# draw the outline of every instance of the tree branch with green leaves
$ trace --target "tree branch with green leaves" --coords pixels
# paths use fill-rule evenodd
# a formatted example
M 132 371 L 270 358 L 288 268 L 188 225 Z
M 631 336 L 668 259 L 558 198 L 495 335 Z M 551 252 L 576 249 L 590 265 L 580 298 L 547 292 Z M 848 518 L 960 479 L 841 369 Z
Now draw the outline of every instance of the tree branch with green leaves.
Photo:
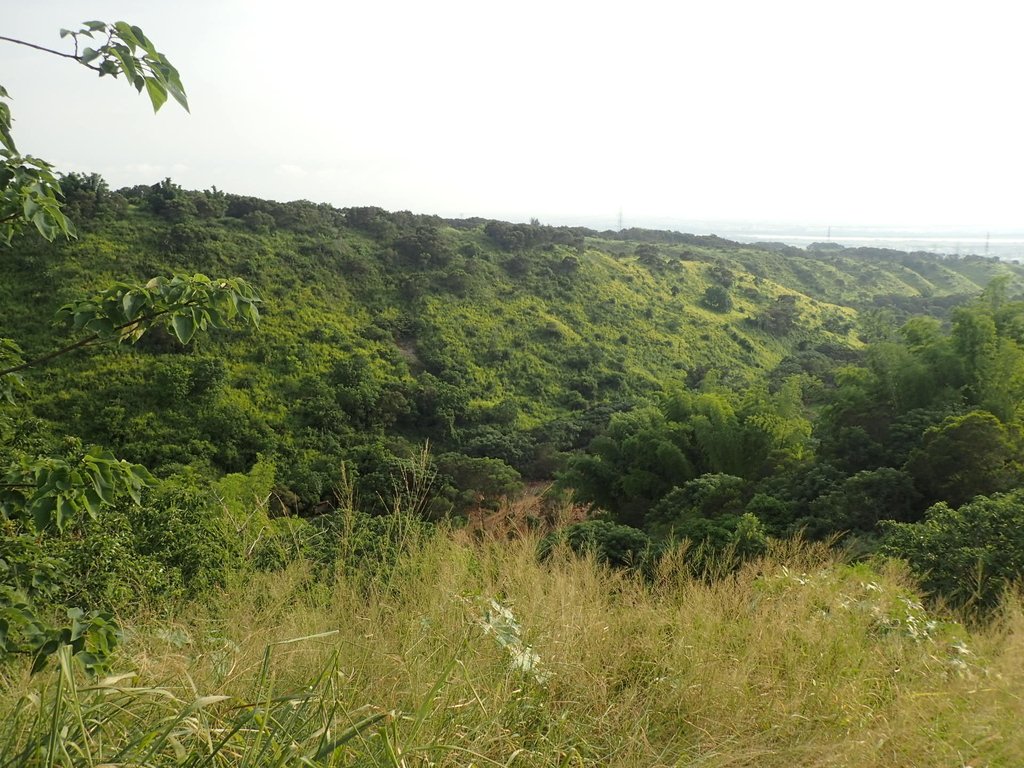
M 15 389 L 24 385 L 20 372 L 82 348 L 107 343 L 137 342 L 152 328 L 164 327 L 183 344 L 188 344 L 197 332 L 239 324 L 258 327 L 260 317 L 258 307 L 261 300 L 252 287 L 240 278 L 213 279 L 198 273 L 191 276 L 156 277 L 144 284 L 117 283 L 85 299 L 66 304 L 57 312 L 57 318 L 71 326 L 74 331 L 89 334 L 61 348 L 27 361 L 23 359 L 21 348 L 10 339 L 0 339 L 0 398 L 12 403 Z
M 111 24 L 100 21 L 87 21 L 76 31 L 61 29 L 61 38 L 71 38 L 73 51 L 68 53 L 1 35 L 0 40 L 75 61 L 102 76 L 123 77 L 139 92 L 146 91 L 155 112 L 171 97 L 188 112 L 188 101 L 177 70 L 138 27 L 119 21 Z M 42 236 L 50 242 L 58 236 L 75 237 L 74 227 L 61 210 L 61 188 L 51 164 L 37 157 L 21 154 L 12 137 L 12 118 L 8 91 L 0 85 L 0 240 L 9 243 L 14 235 L 26 225 L 33 225 Z M 100 42 L 95 47 L 81 44 L 84 40 Z
M 40 670 L 48 657 L 66 647 L 90 671 L 104 668 L 121 633 L 110 614 L 72 607 L 65 610 L 70 623 L 59 627 L 47 618 L 54 587 L 66 577 L 45 546 L 50 536 L 58 535 L 83 514 L 95 519 L 119 495 L 126 494 L 138 503 L 143 490 L 156 481 L 144 467 L 119 459 L 99 446 L 86 447 L 72 437 L 69 450 L 60 456 L 15 455 L 9 466 L 0 469 L 0 661 L 17 653 L 33 656 L 33 672 Z M 137 343 L 147 332 L 163 326 L 185 345 L 200 331 L 236 324 L 258 326 L 260 299 L 252 287 L 239 278 L 212 279 L 202 274 L 157 277 L 142 284 L 118 282 L 84 299 L 62 306 L 56 316 L 80 337 L 51 352 L 26 360 L 22 348 L 12 340 L 0 338 L 0 404 L 13 403 L 24 382 L 21 373 L 79 349 L 102 344 Z M 59 36 L 72 42 L 70 53 L 2 35 L 0 41 L 74 61 L 101 76 L 123 77 L 139 93 L 145 91 L 156 113 L 171 97 L 188 112 L 188 101 L 177 70 L 138 27 L 122 22 L 87 21 L 77 30 L 62 29 Z M 9 92 L 0 85 L 0 243 L 9 244 L 21 230 L 32 227 L 46 240 L 75 237 L 75 228 L 62 209 L 63 193 L 51 163 L 19 151 L 13 137 Z

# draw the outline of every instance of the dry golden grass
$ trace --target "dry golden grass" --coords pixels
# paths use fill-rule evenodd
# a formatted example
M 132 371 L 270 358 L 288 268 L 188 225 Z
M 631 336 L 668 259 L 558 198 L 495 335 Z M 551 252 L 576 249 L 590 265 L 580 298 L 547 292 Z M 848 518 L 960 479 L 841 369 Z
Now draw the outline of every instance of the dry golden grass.
M 665 560 L 655 578 L 647 581 L 563 554 L 540 565 L 532 539 L 476 541 L 440 534 L 417 542 L 386 577 L 369 589 L 339 576 L 331 586 L 301 563 L 281 573 L 253 575 L 206 604 L 170 618 L 148 617 L 135 621 L 116 667 L 135 673 L 130 684 L 164 694 L 77 690 L 72 700 L 55 696 L 59 671 L 42 680 L 10 679 L 0 707 L 0 759 L 29 765 L 117 763 L 154 765 L 617 766 L 1024 766 L 1024 670 L 1024 603 L 1015 595 L 995 622 L 971 632 L 927 615 L 901 567 L 846 566 L 823 547 L 789 544 L 723 579 L 698 581 L 687 574 L 684 551 Z M 140 734 L 151 735 L 134 753 L 122 747 Z M 50 750 L 54 726 L 64 747 Z

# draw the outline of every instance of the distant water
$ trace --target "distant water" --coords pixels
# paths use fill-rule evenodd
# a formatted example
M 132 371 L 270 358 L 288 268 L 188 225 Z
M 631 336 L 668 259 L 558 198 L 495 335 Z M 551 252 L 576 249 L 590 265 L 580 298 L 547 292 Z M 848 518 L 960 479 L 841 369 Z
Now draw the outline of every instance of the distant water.
M 989 229 L 960 226 L 881 226 L 868 224 L 812 225 L 790 222 L 761 222 L 721 219 L 695 219 L 660 217 L 627 217 L 614 221 L 605 216 L 555 216 L 543 222 L 557 225 L 584 226 L 599 230 L 615 230 L 633 227 L 660 230 L 670 230 L 699 235 L 714 234 L 727 239 L 744 243 L 763 242 L 779 242 L 803 248 L 814 242 L 830 242 L 852 248 L 860 247 L 887 248 L 902 251 L 922 251 L 935 254 L 992 256 L 1007 260 L 1024 260 L 1024 229 L 1002 226 Z
M 799 247 L 805 247 L 810 244 L 829 242 L 851 248 L 864 247 L 893 249 L 903 251 L 922 251 L 930 253 L 960 256 L 970 255 L 991 256 L 1006 260 L 1024 260 L 1024 234 L 983 235 L 946 233 L 936 234 L 922 233 L 890 234 L 879 232 L 848 234 L 833 232 L 830 237 L 827 233 L 810 234 L 787 232 L 743 232 L 719 232 L 720 236 L 743 242 L 780 242 Z

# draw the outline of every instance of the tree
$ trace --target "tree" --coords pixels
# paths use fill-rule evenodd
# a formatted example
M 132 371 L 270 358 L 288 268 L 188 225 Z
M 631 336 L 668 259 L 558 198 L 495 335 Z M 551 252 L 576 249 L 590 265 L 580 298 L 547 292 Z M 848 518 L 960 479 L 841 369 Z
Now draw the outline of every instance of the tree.
M 701 301 L 704 306 L 709 309 L 716 312 L 723 313 L 728 312 L 732 307 L 732 300 L 726 288 L 720 285 L 711 285 L 706 289 Z
M 877 469 L 863 470 L 846 479 L 831 492 L 820 497 L 812 503 L 812 510 L 816 518 L 830 520 L 836 530 L 852 529 L 870 533 L 874 531 L 880 519 L 895 520 L 903 522 L 918 520 L 922 508 L 920 496 L 907 473 L 890 467 L 882 467 Z
M 675 488 L 653 507 L 648 517 L 646 529 L 650 533 L 660 538 L 688 539 L 696 543 L 708 542 L 717 549 L 725 548 L 737 526 L 744 509 L 743 497 L 745 482 L 740 477 L 719 473 L 702 475 Z
M 53 598 L 62 577 L 60 562 L 48 554 L 46 543 L 82 514 L 94 519 L 120 495 L 127 494 L 138 503 L 142 489 L 153 481 L 146 469 L 115 458 L 109 451 L 70 439 L 62 455 L 36 457 L 5 451 L 14 460 L 0 471 L 0 660 L 13 654 L 31 654 L 36 670 L 63 645 L 69 645 L 87 668 L 102 668 L 120 633 L 110 613 L 67 608 L 68 626 L 54 625 L 36 605 Z M 198 331 L 236 321 L 257 325 L 259 298 L 248 284 L 237 278 L 212 279 L 199 274 L 158 277 L 141 284 L 118 283 L 59 309 L 58 318 L 78 337 L 52 351 L 26 360 L 20 346 L 11 339 L 0 339 L 0 404 L 13 402 L 23 385 L 22 372 L 76 350 L 100 344 L 135 343 L 155 327 L 165 327 L 186 345 Z M 63 52 L 0 35 L 0 40 L 75 61 L 102 76 L 123 77 L 139 92 L 145 89 L 155 112 L 172 96 L 187 111 L 187 100 L 177 71 L 138 27 L 122 22 L 89 21 L 78 31 L 61 30 L 61 37 L 71 39 L 74 52 Z M 50 163 L 20 152 L 14 142 L 8 92 L 0 85 L 0 240 L 8 244 L 23 229 L 33 227 L 45 240 L 75 236 L 74 226 L 62 211 L 62 190 Z
M 795 378 L 775 394 L 753 391 L 739 403 L 725 393 L 696 393 L 678 390 L 665 397 L 660 408 L 649 406 L 613 416 L 605 432 L 591 441 L 585 453 L 573 457 L 559 482 L 573 489 L 578 500 L 609 512 L 614 522 L 647 529 L 650 510 L 671 491 L 702 475 L 738 476 L 743 482 L 760 477 L 768 466 L 799 462 L 805 455 L 811 425 L 799 411 L 799 383 Z
M 658 408 L 648 407 L 613 416 L 606 431 L 592 441 L 586 453 L 573 457 L 561 482 L 573 489 L 578 500 L 610 512 L 615 522 L 636 527 L 643 527 L 648 509 L 675 486 L 696 475 L 690 456 L 683 450 L 691 445 L 688 427 L 672 422 Z
M 653 554 L 652 541 L 645 533 L 635 528 L 599 519 L 593 519 L 574 524 L 546 536 L 539 544 L 538 553 L 542 561 L 550 558 L 560 545 L 567 545 L 570 550 L 580 556 L 592 555 L 596 560 L 614 567 L 641 568 L 649 563 Z
M 993 609 L 1006 587 L 1024 578 L 1024 490 L 1019 489 L 1010 493 L 976 497 L 972 501 L 957 508 L 941 502 L 928 510 L 924 521 L 917 523 L 882 522 L 882 529 L 886 536 L 884 550 L 887 554 L 908 560 L 913 570 L 921 577 L 924 587 L 960 605 L 979 610 Z
M 920 448 L 913 451 L 908 458 L 906 469 L 914 479 L 916 486 L 929 502 L 945 501 L 955 506 L 964 504 L 976 495 L 986 495 L 1011 489 L 1019 483 L 1023 474 L 1019 437 L 989 412 L 976 410 L 960 416 L 949 416 L 940 424 L 925 431 Z
M 755 318 L 753 322 L 759 328 L 771 334 L 779 336 L 786 335 L 796 328 L 800 315 L 800 311 L 796 302 L 796 296 L 786 294 L 778 297 L 775 303 Z

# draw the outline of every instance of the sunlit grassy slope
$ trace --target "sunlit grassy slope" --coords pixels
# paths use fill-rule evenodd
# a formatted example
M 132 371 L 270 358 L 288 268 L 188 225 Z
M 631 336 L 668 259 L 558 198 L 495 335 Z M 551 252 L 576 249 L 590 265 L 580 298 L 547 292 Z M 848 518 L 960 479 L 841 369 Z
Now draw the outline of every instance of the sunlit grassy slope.
M 264 323 L 259 334 L 202 343 L 203 351 L 228 360 L 237 409 L 257 408 L 280 430 L 304 377 L 321 377 L 337 363 L 361 357 L 374 377 L 392 388 L 428 372 L 454 384 L 478 408 L 514 402 L 525 428 L 597 402 L 628 400 L 680 384 L 697 385 L 708 371 L 737 387 L 758 379 L 798 349 L 857 347 L 857 318 L 876 305 L 907 313 L 934 313 L 977 293 L 994 275 L 1010 273 L 1014 293 L 1024 284 L 1020 267 L 977 257 L 955 259 L 859 249 L 826 254 L 745 246 L 716 238 L 645 232 L 572 234 L 539 226 L 535 244 L 509 248 L 485 234 L 485 222 L 446 222 L 437 218 L 379 212 L 368 225 L 365 216 L 308 204 L 247 203 L 271 211 L 256 229 L 247 217 L 161 217 L 136 200 L 115 216 L 81 221 L 79 240 L 50 247 L 27 238 L 0 262 L 0 324 L 31 353 L 47 351 L 55 341 L 49 319 L 60 304 L 115 279 L 141 279 L 175 270 L 247 277 L 266 298 Z M 88 413 L 79 418 L 81 378 L 97 370 L 97 361 L 79 358 L 50 369 L 57 401 L 40 400 L 37 410 L 52 419 L 70 419 L 73 433 L 92 435 Z M 792 302 L 793 324 L 783 330 L 762 322 L 782 297 Z M 711 311 L 702 299 L 711 286 L 725 286 L 733 305 L 726 311 Z M 125 372 L 113 364 L 98 376 L 121 389 Z M 134 378 L 151 377 L 147 362 Z M 148 355 L 173 351 L 150 347 Z
M 96 684 L 55 669 L 34 680 L 9 671 L 0 699 L 0 765 L 434 766 L 1010 766 L 1024 764 L 1024 668 L 1024 613 L 1019 599 L 1010 599 L 996 623 L 973 632 L 939 620 L 923 608 L 898 567 L 845 566 L 823 549 L 787 545 L 729 577 L 710 581 L 687 576 L 684 554 L 666 560 L 652 582 L 563 555 L 539 565 L 533 540 L 472 542 L 465 533 L 409 539 L 406 553 L 375 581 L 358 574 L 327 579 L 299 563 L 282 573 L 247 578 L 203 606 L 132 619 L 112 677 Z

